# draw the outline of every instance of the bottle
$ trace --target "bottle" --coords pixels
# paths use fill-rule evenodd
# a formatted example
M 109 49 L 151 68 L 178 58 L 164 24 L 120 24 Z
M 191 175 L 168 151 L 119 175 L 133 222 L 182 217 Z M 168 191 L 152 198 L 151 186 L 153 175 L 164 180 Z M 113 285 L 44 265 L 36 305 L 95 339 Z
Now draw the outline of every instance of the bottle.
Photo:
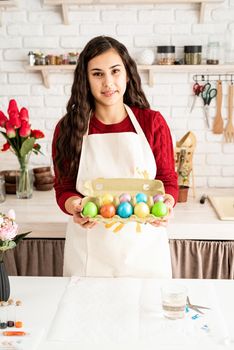
M 220 46 L 219 42 L 210 42 L 207 47 L 207 56 L 206 63 L 209 64 L 214 65 L 219 64 L 220 58 Z
M 0 302 L 0 329 L 4 329 L 7 328 L 7 302 L 2 302 L 4 301 Z
M 184 60 L 185 64 L 191 65 L 195 65 L 203 63 L 202 62 L 202 46 L 198 45 L 193 45 L 195 46 L 184 46 Z
M 22 308 L 22 302 L 19 300 L 17 300 L 15 304 L 15 327 L 18 328 L 22 328 L 23 326 Z
M 14 327 L 15 321 L 15 308 L 14 301 L 11 299 L 8 300 L 7 321 L 7 326 L 10 327 Z
M 158 46 L 157 49 L 157 64 L 162 65 L 173 65 L 175 62 L 175 46 Z
M 4 175 L 0 175 L 0 203 L 4 202 L 6 198 L 5 180 L 5 179 Z
M 31 50 L 28 54 L 28 62 L 30 66 L 33 66 L 35 63 L 35 55 Z

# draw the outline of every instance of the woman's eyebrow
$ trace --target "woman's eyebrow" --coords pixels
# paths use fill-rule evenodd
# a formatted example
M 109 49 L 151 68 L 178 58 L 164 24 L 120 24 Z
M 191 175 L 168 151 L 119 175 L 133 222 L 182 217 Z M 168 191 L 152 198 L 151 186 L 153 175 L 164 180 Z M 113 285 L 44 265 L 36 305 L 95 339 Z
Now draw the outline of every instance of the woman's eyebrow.
M 120 67 L 121 65 L 122 64 L 118 64 L 114 65 L 108 68 L 110 69 L 117 68 L 115 67 Z M 95 70 L 96 71 L 102 71 L 102 69 L 98 68 L 94 68 L 92 69 L 90 70 L 93 71 Z

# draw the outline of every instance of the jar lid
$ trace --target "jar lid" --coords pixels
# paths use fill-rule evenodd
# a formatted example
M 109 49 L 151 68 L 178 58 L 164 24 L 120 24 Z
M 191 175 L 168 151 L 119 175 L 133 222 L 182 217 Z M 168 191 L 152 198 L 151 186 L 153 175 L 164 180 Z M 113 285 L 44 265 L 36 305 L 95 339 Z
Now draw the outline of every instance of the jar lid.
M 196 46 L 198 45 L 193 45 L 195 46 L 184 46 L 184 52 L 187 53 L 197 53 L 202 52 L 202 46 L 200 45 Z
M 160 53 L 175 53 L 175 46 L 157 46 L 157 52 Z

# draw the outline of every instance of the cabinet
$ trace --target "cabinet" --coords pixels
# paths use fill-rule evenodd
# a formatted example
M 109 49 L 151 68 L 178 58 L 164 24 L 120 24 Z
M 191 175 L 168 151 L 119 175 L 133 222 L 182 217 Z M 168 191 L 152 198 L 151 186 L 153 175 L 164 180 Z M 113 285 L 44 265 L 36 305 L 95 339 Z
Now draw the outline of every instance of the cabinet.
M 148 82 L 150 86 L 153 86 L 155 82 L 155 73 L 180 73 L 203 74 L 218 74 L 216 75 L 233 74 L 234 77 L 234 64 L 226 64 L 222 65 L 138 65 L 138 72 L 147 72 L 148 76 Z M 44 85 L 48 88 L 50 87 L 49 78 L 49 73 L 60 72 L 74 72 L 76 65 L 49 65 L 47 66 L 26 66 L 26 70 L 33 72 L 39 72 L 42 76 L 43 81 Z
M 64 24 L 69 24 L 69 14 L 68 16 L 69 5 L 82 5 L 87 4 L 85 5 L 114 4 L 163 4 L 167 3 L 171 4 L 186 3 L 186 4 L 191 3 L 197 3 L 199 6 L 199 22 L 204 22 L 205 5 L 211 3 L 219 3 L 224 1 L 222 0 L 44 0 L 44 5 L 51 5 L 60 6 L 62 14 Z

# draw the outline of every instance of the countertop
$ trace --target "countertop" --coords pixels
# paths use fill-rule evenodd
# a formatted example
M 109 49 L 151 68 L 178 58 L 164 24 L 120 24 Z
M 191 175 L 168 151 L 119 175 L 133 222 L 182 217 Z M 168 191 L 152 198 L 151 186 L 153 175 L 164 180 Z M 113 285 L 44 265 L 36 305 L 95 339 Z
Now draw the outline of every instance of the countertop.
M 22 308 L 21 319 L 24 323 L 24 329 L 28 334 L 24 337 L 11 337 L 11 339 L 1 336 L 0 343 L 8 341 L 18 341 L 17 349 L 34 350 L 35 346 L 39 350 L 49 350 L 80 349 L 84 350 L 97 349 L 108 349 L 117 350 L 130 349 L 141 350 L 145 349 L 180 350 L 189 349 L 194 350 L 211 348 L 215 350 L 234 349 L 233 299 L 234 287 L 234 280 L 172 280 L 176 285 L 181 284 L 186 287 L 191 301 L 200 305 L 212 307 L 209 312 L 205 311 L 204 318 L 191 319 L 193 312 L 189 310 L 185 320 L 174 321 L 163 319 L 161 304 L 160 287 L 170 281 L 154 279 L 83 278 L 75 277 L 70 284 L 70 278 L 62 277 L 10 277 L 11 291 L 11 298 L 22 301 Z M 72 324 L 75 319 L 79 336 L 76 341 L 72 340 L 75 328 Z M 72 310 L 77 308 L 77 304 L 80 311 L 79 315 L 70 312 L 72 299 Z M 119 298 L 121 294 L 121 307 L 128 312 L 119 313 Z M 204 323 L 211 328 L 207 334 L 201 327 Z M 64 328 L 69 329 L 70 338 L 66 339 Z M 58 336 L 54 331 L 55 324 L 57 333 L 62 329 Z M 78 294 L 78 298 L 73 297 Z M 127 331 L 127 340 L 125 336 Z M 126 325 L 121 328 L 122 324 Z
M 234 196 L 234 188 L 230 189 L 226 188 L 214 188 L 204 189 L 198 188 L 196 191 L 196 198 L 192 198 L 192 190 L 186 203 L 178 203 L 174 209 L 174 216 L 170 221 L 168 228 L 169 239 L 186 239 L 209 240 L 234 240 L 234 221 L 220 221 L 216 213 L 208 200 L 202 205 L 199 201 L 202 194 L 220 196 Z M 66 224 L 68 220 L 68 216 L 59 209 L 55 200 L 55 195 L 53 190 L 44 192 L 34 191 L 32 199 L 17 199 L 15 195 L 7 195 L 6 201 L 0 204 L 0 211 L 5 212 L 12 208 L 16 211 L 16 220 L 20 227 L 20 232 L 33 231 L 28 237 L 35 238 L 65 238 Z

